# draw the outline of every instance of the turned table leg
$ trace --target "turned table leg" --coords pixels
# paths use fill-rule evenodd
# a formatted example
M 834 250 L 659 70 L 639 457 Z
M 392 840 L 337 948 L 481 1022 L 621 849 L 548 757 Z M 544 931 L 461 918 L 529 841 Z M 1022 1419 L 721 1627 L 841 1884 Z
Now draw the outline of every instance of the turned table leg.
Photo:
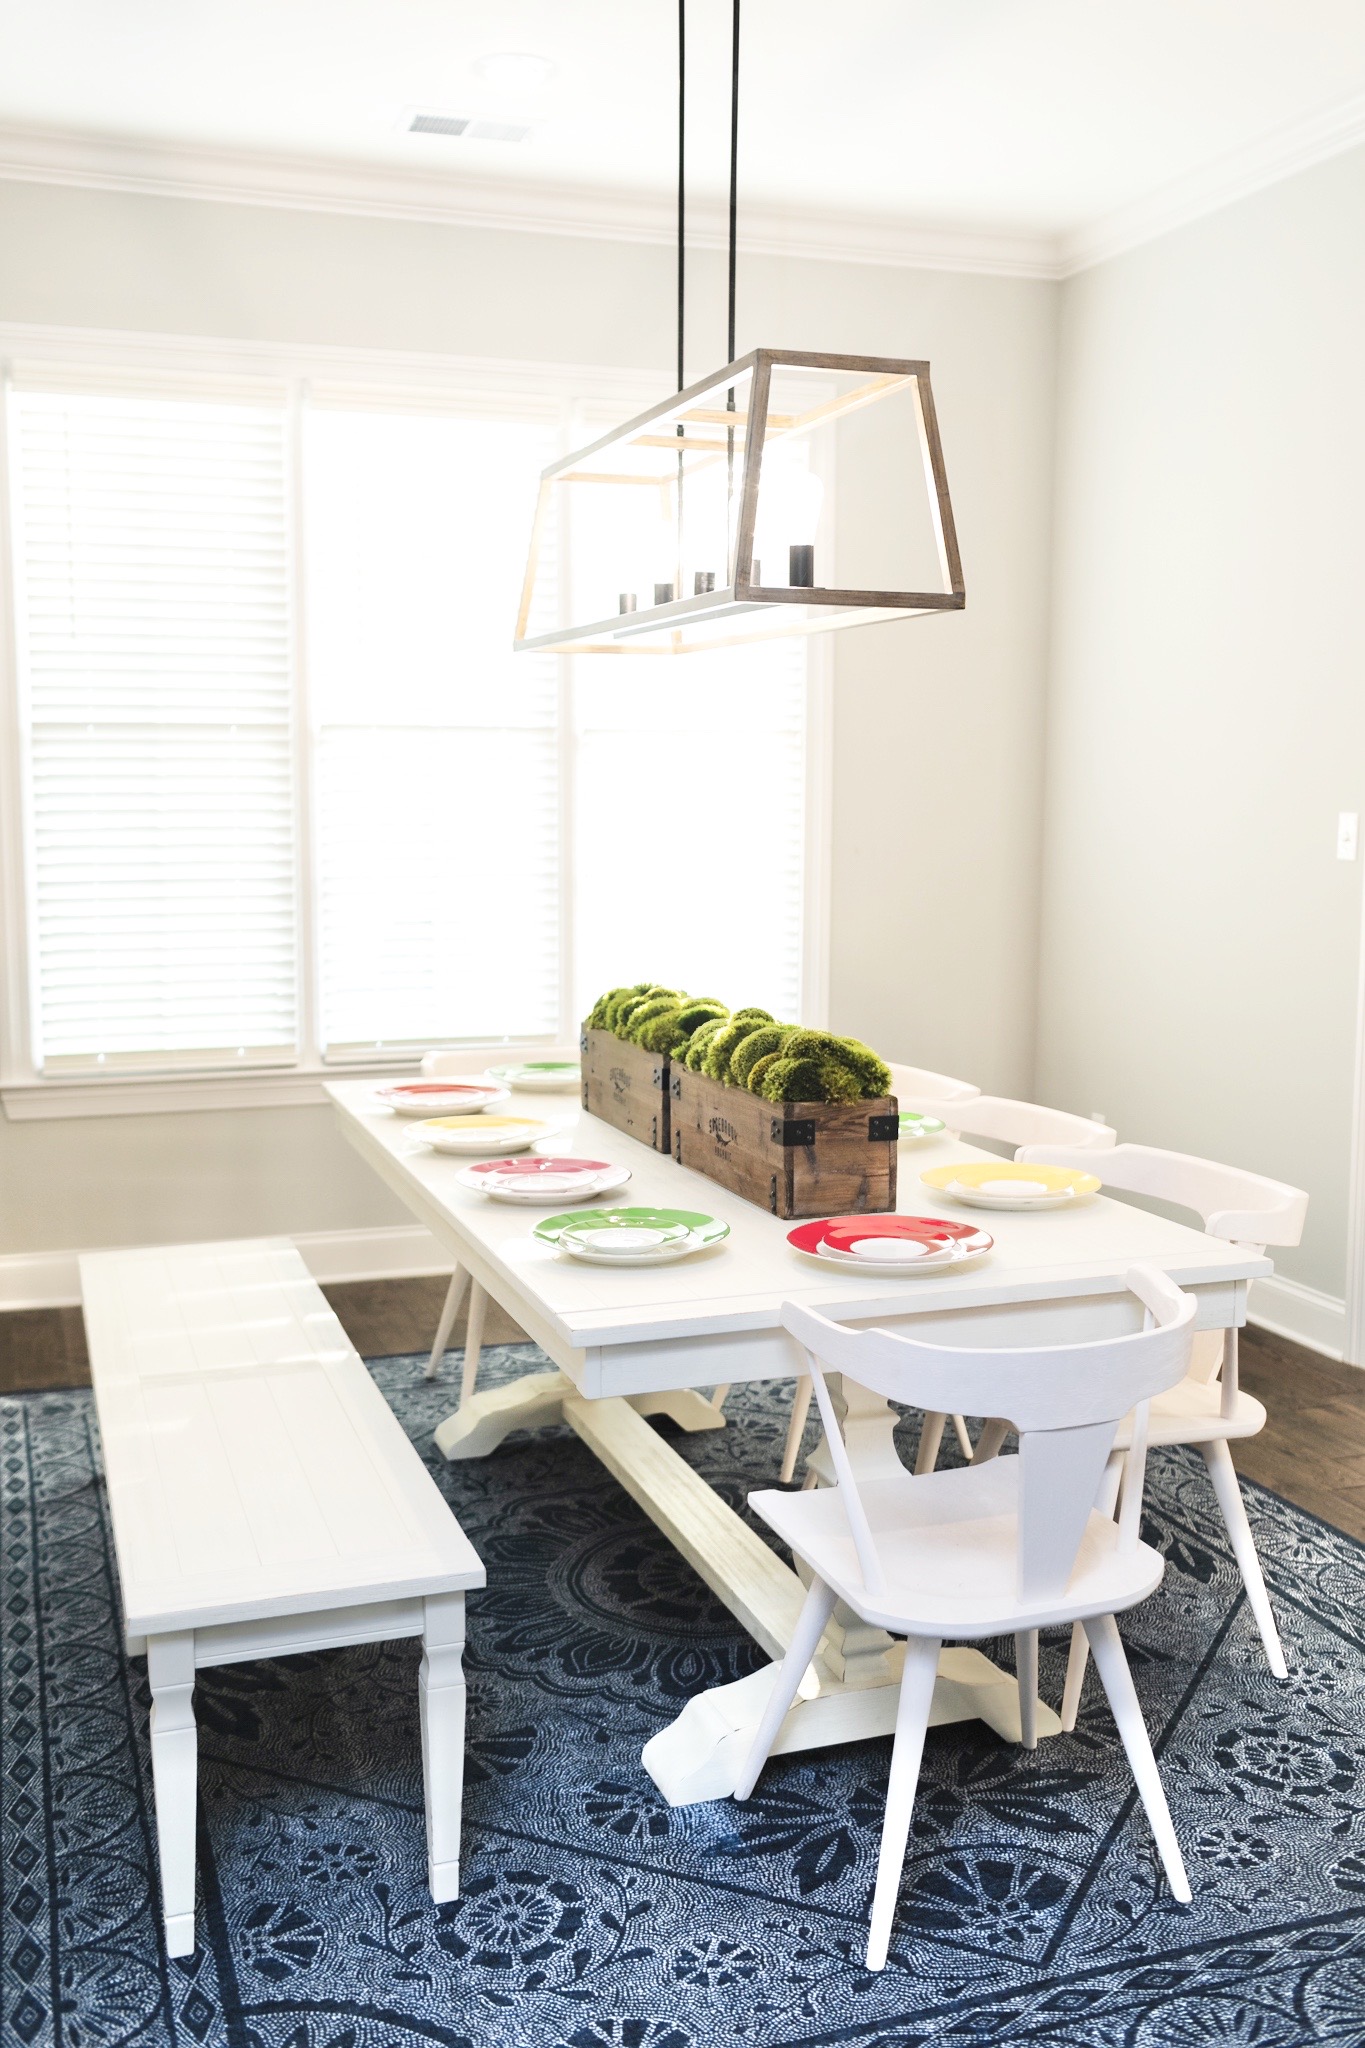
M 193 1631 L 148 1637 L 147 1642 L 148 1674 L 152 1697 L 150 1737 L 166 1948 L 170 1957 L 190 1955 L 194 1950 L 197 1783 L 197 1734 L 192 1702 L 195 1673 Z
M 459 1896 L 459 1863 L 465 1747 L 466 1689 L 462 1662 L 465 1637 L 465 1609 L 463 1592 L 426 1597 L 422 1660 L 419 1675 L 419 1699 L 429 1878 L 433 1900 L 439 1904 Z

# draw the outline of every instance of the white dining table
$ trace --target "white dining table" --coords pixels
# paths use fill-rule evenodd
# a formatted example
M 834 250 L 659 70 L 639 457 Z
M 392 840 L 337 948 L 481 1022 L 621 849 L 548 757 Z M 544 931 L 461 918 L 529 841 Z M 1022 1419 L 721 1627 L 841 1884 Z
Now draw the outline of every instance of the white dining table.
M 555 1127 L 555 1149 L 629 1166 L 632 1178 L 610 1202 L 703 1211 L 731 1225 L 724 1242 L 679 1262 L 618 1270 L 576 1262 L 533 1236 L 544 1210 L 493 1201 L 459 1183 L 467 1159 L 435 1152 L 378 1099 L 372 1081 L 328 1083 L 346 1138 L 462 1268 L 546 1353 L 553 1367 L 471 1395 L 436 1433 L 447 1458 L 486 1456 L 513 1430 L 561 1419 L 573 1429 L 770 1656 L 781 1659 L 805 1595 L 804 1583 L 647 1420 L 663 1413 L 687 1430 L 725 1427 L 724 1396 L 735 1383 L 798 1377 L 803 1360 L 779 1322 L 782 1302 L 795 1299 L 842 1323 L 904 1328 L 946 1345 L 1080 1343 L 1139 1327 L 1140 1312 L 1123 1279 L 1132 1263 L 1150 1260 L 1197 1297 L 1196 1328 L 1225 1330 L 1245 1323 L 1248 1283 L 1273 1271 L 1269 1259 L 1129 1203 L 1102 1195 L 1043 1213 L 969 1211 L 919 1180 L 926 1168 L 992 1156 L 950 1135 L 900 1145 L 898 1210 L 974 1221 L 991 1231 L 993 1252 L 965 1270 L 912 1271 L 887 1278 L 817 1264 L 787 1244 L 791 1226 L 581 1110 L 571 1096 L 515 1095 L 498 1113 L 541 1117 Z M 892 1732 L 903 1646 L 838 1609 L 776 1742 L 776 1754 Z M 643 1763 L 670 1804 L 725 1797 L 734 1783 L 773 1676 L 768 1668 L 699 1694 L 643 1748 Z M 942 1651 L 931 1724 L 980 1717 L 1011 1741 L 1021 1734 L 1016 1679 L 973 1647 L 954 1645 Z M 838 1392 L 850 1458 L 860 1476 L 899 1467 L 890 1404 L 849 1383 Z M 1059 1732 L 1058 1717 L 1040 1701 L 1038 1735 Z

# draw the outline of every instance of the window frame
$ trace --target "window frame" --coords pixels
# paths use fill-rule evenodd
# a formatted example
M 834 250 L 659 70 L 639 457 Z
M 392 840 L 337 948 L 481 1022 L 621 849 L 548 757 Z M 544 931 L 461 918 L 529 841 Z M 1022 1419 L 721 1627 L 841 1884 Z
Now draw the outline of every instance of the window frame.
M 642 372 L 601 367 L 248 343 L 0 324 L 0 927 L 0 1105 L 9 1121 L 186 1110 L 323 1104 L 327 1079 L 413 1073 L 416 1057 L 324 1060 L 319 1040 L 313 727 L 302 585 L 306 520 L 302 456 L 306 406 L 311 388 L 345 386 L 384 405 L 513 407 L 518 400 L 557 406 L 563 447 L 571 450 L 584 407 L 609 404 L 629 413 L 658 396 L 659 379 Z M 31 879 L 27 854 L 32 802 L 20 698 L 9 401 L 15 367 L 70 377 L 164 377 L 167 390 L 233 377 L 285 388 L 292 654 L 298 1046 L 294 1060 L 245 1068 L 157 1068 L 52 1076 L 35 1065 L 34 992 L 30 967 Z M 805 1022 L 823 1026 L 828 1014 L 833 649 L 817 634 L 807 644 L 802 1011 Z M 572 1005 L 574 885 L 573 860 L 573 657 L 558 656 L 558 755 L 560 796 L 560 1036 L 545 1042 L 567 1042 L 577 1031 Z M 471 1050 L 499 1043 L 475 1038 Z

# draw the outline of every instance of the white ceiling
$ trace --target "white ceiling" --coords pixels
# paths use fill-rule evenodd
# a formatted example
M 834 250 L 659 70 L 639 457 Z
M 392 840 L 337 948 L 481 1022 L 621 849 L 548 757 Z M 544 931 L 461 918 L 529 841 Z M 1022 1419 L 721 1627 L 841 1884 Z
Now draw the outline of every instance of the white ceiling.
M 744 0 L 740 211 L 750 220 L 853 222 L 1015 238 L 1020 251 L 1081 244 L 1102 225 L 1194 210 L 1365 136 L 1365 4 L 1352 0 L 888 0 Z M 549 194 L 556 206 L 666 231 L 675 166 L 676 12 L 675 0 L 0 0 L 0 169 L 33 176 L 100 146 L 109 166 L 167 148 L 313 163 L 477 196 L 507 205 Z M 730 0 L 689 0 L 690 177 L 699 222 L 714 227 L 726 177 Z M 408 135 L 404 114 L 418 108 L 531 121 L 532 137 L 518 145 Z M 549 57 L 555 74 L 538 93 L 508 97 L 481 81 L 473 67 L 482 54 L 522 50 Z

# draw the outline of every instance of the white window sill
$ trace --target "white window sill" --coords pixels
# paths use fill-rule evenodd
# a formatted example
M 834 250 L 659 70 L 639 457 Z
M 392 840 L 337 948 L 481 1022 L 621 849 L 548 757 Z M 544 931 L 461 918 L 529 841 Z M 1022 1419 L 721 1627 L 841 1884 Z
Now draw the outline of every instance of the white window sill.
M 394 1080 L 417 1071 L 416 1059 L 409 1064 L 373 1066 L 340 1064 L 336 1067 L 172 1076 L 102 1076 L 65 1080 L 33 1080 L 0 1086 L 0 1105 L 10 1122 L 214 1110 L 325 1105 L 324 1082 L 345 1078 Z

